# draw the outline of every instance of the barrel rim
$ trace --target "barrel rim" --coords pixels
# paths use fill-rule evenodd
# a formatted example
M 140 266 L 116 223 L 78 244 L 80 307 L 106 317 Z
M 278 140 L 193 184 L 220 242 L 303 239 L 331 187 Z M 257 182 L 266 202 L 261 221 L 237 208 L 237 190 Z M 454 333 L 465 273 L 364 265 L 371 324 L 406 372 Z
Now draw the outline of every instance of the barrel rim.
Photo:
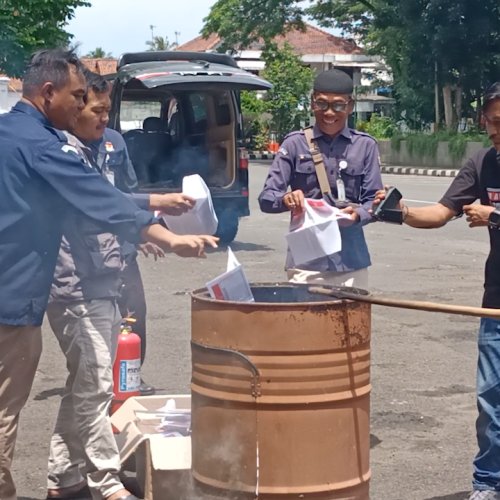
M 330 299 L 314 301 L 278 302 L 246 302 L 227 300 L 214 299 L 210 297 L 207 287 L 203 287 L 188 292 L 192 300 L 198 300 L 202 302 L 214 304 L 234 305 L 239 307 L 246 306 L 250 308 L 256 307 L 263 308 L 290 307 L 298 307 L 305 306 L 307 307 L 322 306 L 343 303 L 355 303 L 355 300 L 344 298 Z M 308 283 L 272 282 L 258 282 L 254 283 L 249 283 L 250 287 L 270 287 L 309 288 L 316 285 Z M 352 287 L 344 287 L 325 284 L 321 284 L 322 288 L 354 290 Z M 360 289 L 355 289 L 361 291 L 363 295 L 369 295 L 368 291 Z

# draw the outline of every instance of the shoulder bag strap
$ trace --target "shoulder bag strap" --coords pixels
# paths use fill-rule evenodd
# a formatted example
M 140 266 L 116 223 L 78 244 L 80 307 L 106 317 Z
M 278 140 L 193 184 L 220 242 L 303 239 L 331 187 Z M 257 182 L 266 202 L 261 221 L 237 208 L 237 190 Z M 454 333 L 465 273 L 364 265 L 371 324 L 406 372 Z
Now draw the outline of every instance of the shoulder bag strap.
M 327 176 L 326 169 L 324 164 L 322 155 L 313 138 L 313 132 L 311 127 L 303 129 L 305 136 L 306 140 L 314 162 L 316 173 L 320 187 L 320 189 L 323 195 L 331 194 L 330 184 Z

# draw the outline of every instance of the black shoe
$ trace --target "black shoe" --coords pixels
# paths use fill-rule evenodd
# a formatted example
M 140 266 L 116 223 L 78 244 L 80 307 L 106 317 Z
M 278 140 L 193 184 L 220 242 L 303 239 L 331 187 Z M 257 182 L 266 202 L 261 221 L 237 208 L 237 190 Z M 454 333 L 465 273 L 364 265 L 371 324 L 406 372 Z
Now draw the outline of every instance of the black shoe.
M 156 389 L 152 386 L 146 383 L 141 379 L 140 387 L 139 388 L 142 397 L 143 396 L 150 396 L 155 394 L 156 393 Z
M 48 500 L 73 500 L 71 499 L 91 500 L 92 496 L 90 490 L 86 484 L 76 491 L 72 488 L 63 488 L 60 493 L 56 496 L 51 496 L 53 495 L 48 494 L 46 498 Z M 65 490 L 70 490 L 72 493 L 65 492 Z

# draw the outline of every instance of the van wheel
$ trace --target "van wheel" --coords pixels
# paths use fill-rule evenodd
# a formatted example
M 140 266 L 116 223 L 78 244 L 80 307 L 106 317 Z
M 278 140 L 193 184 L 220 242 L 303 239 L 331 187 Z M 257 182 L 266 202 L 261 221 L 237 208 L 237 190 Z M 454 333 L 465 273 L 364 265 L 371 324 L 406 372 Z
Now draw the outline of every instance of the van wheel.
M 216 236 L 220 238 L 220 243 L 224 244 L 228 244 L 232 242 L 235 238 L 237 234 L 238 230 L 239 220 L 237 216 L 233 214 L 226 212 L 221 212 L 223 213 L 217 214 L 219 223 L 217 229 Z

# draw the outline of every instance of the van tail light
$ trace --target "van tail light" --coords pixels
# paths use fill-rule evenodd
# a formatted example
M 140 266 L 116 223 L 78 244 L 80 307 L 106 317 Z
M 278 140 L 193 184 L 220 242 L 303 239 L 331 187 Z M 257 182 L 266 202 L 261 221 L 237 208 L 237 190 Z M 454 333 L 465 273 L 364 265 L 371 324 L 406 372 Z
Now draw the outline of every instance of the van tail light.
M 239 168 L 242 170 L 247 170 L 249 165 L 249 156 L 247 150 L 244 148 L 239 148 Z
M 248 188 L 241 188 L 241 195 L 248 198 L 249 194 Z

